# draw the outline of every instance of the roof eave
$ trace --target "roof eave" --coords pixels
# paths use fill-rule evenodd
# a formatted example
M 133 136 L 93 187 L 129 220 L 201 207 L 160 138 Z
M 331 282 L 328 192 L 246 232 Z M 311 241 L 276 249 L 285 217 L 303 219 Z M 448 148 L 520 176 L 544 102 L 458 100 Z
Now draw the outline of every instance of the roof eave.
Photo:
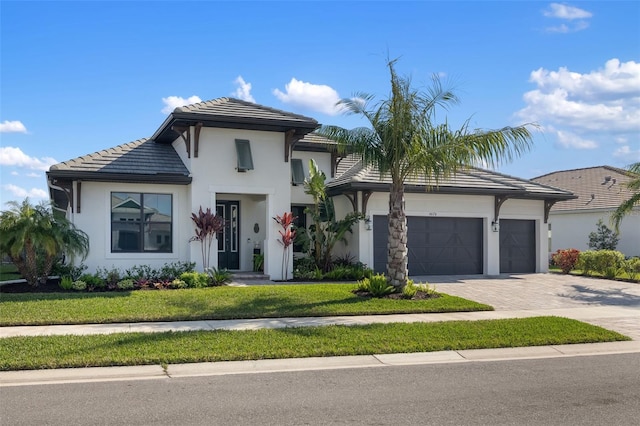
M 82 172 L 67 170 L 51 170 L 46 173 L 48 180 L 52 181 L 56 179 L 76 180 L 83 181 L 106 182 L 135 183 L 147 183 L 168 184 L 187 185 L 192 182 L 192 177 L 180 174 L 143 174 L 121 173 L 89 172 Z

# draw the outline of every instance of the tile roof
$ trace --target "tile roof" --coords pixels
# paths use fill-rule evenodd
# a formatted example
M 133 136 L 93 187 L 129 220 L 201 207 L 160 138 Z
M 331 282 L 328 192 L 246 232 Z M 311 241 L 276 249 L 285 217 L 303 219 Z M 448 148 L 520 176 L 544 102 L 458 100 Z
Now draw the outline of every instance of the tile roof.
M 225 97 L 174 108 L 173 114 L 186 113 L 197 114 L 205 117 L 209 116 L 219 118 L 224 117 L 236 120 L 249 119 L 270 120 L 283 122 L 302 123 L 308 124 L 313 123 L 318 124 L 315 119 L 301 115 L 233 98 Z
M 116 175 L 120 180 L 143 176 L 142 180 L 151 180 L 162 176 L 167 177 L 171 180 L 190 181 L 188 170 L 172 146 L 156 143 L 149 139 L 145 138 L 56 164 L 50 167 L 49 173 L 50 177 L 65 177 L 74 176 L 79 178 L 99 180 L 111 180 Z
M 615 208 L 632 196 L 632 192 L 622 184 L 630 181 L 633 175 L 629 172 L 622 169 L 604 165 L 600 166 L 552 172 L 532 179 L 536 182 L 561 188 L 572 192 L 579 198 L 556 203 L 550 211 L 564 211 Z
M 432 186 L 436 192 L 451 193 L 480 193 L 505 194 L 520 197 L 562 199 L 573 197 L 571 192 L 523 179 L 495 172 L 474 167 L 470 167 L 459 171 L 455 174 L 448 177 L 439 179 L 437 183 L 433 180 L 428 180 L 425 176 L 417 175 L 409 177 L 405 183 L 406 189 L 423 189 L 427 186 Z M 378 169 L 374 166 L 365 167 L 357 156 L 351 155 L 341 160 L 337 168 L 336 178 L 327 184 L 329 188 L 356 186 L 377 185 L 383 184 L 387 185 L 391 183 L 390 176 L 386 175 L 381 177 Z

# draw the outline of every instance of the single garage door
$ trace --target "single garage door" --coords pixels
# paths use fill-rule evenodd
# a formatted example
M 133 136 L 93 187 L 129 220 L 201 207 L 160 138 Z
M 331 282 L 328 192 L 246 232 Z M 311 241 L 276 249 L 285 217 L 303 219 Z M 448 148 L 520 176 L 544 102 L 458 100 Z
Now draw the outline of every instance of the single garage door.
M 483 274 L 483 220 L 479 218 L 416 217 L 408 217 L 408 267 L 410 275 L 446 275 Z M 373 226 L 374 232 L 374 271 L 379 272 L 386 272 L 387 252 L 387 216 L 374 216 Z
M 535 220 L 522 220 L 500 219 L 500 273 L 532 273 L 536 271 L 536 255 L 535 224 Z

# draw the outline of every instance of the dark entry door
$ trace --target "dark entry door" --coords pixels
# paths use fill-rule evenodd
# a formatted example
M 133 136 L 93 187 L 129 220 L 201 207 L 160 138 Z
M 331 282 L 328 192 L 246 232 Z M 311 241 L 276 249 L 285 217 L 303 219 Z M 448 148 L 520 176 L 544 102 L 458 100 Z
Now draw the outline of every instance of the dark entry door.
M 536 251 L 535 228 L 535 221 L 531 220 L 516 220 L 500 219 L 500 273 L 532 273 L 536 271 Z
M 225 224 L 223 231 L 219 232 L 217 236 L 218 242 L 218 269 L 239 269 L 239 201 L 218 201 L 216 207 L 216 214 L 224 218 Z

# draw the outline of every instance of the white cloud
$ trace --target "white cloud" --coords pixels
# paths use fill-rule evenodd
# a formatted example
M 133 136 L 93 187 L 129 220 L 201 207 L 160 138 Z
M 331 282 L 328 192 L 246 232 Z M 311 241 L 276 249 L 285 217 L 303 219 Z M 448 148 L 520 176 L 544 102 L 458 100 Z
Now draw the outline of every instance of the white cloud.
M 29 156 L 22 152 L 20 148 L 14 147 L 0 147 L 0 165 L 5 166 L 11 166 L 24 167 L 35 170 L 47 171 L 51 165 L 58 163 L 58 161 L 50 157 L 44 157 L 38 158 Z
M 38 173 L 31 172 L 27 174 L 27 177 L 38 178 L 42 177 L 42 175 Z
M 583 74 L 571 71 L 563 67 L 554 72 L 542 68 L 531 72 L 530 81 L 536 84 L 537 88 L 522 95 L 527 106 L 515 114 L 527 121 L 536 121 L 544 125 L 555 125 L 559 127 L 569 127 L 574 133 L 599 132 L 607 132 L 625 138 L 624 133 L 632 133 L 640 131 L 640 64 L 633 61 L 622 63 L 617 59 L 611 59 L 600 69 Z
M 0 133 L 27 133 L 27 129 L 21 121 L 10 121 L 6 120 L 0 124 Z
M 597 143 L 593 141 L 584 139 L 577 135 L 573 133 L 566 131 L 561 130 L 557 130 L 556 133 L 557 143 L 561 146 L 565 148 L 586 149 L 594 149 L 598 147 Z
M 251 83 L 247 83 L 240 75 L 234 80 L 234 84 L 238 86 L 233 94 L 237 98 L 249 102 L 255 103 L 255 99 L 253 97 L 250 92 L 252 87 Z
M 616 149 L 613 153 L 613 157 L 626 162 L 627 163 L 631 163 L 640 161 L 640 149 L 633 150 L 627 145 L 625 145 Z
M 202 102 L 202 100 L 198 96 L 194 95 L 188 98 L 184 98 L 177 96 L 171 96 L 161 99 L 166 106 L 160 111 L 165 114 L 170 114 L 175 108 L 191 104 Z
M 7 184 L 3 185 L 2 184 L 2 188 L 13 194 L 14 196 L 22 198 L 28 197 L 30 198 L 45 199 L 49 197 L 49 194 L 45 190 L 38 188 L 31 188 L 30 191 L 12 184 Z
M 341 99 L 336 90 L 326 85 L 319 85 L 305 82 L 292 78 L 290 82 L 285 85 L 285 93 L 277 89 L 273 89 L 273 94 L 282 102 L 305 108 L 332 116 L 340 114 L 344 109 L 336 104 Z
M 555 3 L 551 3 L 547 9 L 543 10 L 543 14 L 545 17 L 564 20 L 568 22 L 555 26 L 546 27 L 546 32 L 567 33 L 580 31 L 588 28 L 589 24 L 588 20 L 594 15 L 592 13 L 582 9 L 564 4 Z
M 547 9 L 543 11 L 544 16 L 554 18 L 564 19 L 569 20 L 582 19 L 589 18 L 593 16 L 591 12 L 586 11 L 582 9 L 564 4 L 555 3 L 551 3 Z

